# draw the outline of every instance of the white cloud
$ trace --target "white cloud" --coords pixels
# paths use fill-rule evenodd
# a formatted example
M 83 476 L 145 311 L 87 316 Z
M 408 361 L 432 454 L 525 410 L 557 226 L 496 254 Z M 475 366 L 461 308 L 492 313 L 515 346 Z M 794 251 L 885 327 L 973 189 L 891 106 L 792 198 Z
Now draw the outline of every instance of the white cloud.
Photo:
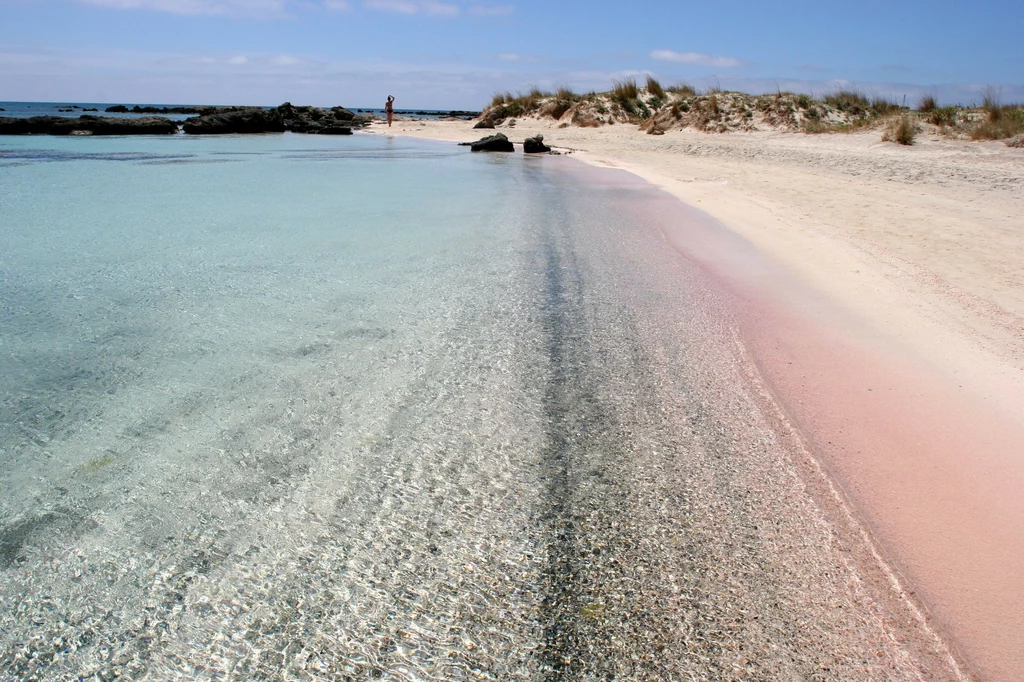
M 287 16 L 284 0 L 79 0 L 86 3 L 115 9 L 156 11 L 182 15 L 223 15 L 244 16 L 258 18 L 281 18 Z
M 460 14 L 460 7 L 454 4 L 430 0 L 364 0 L 363 6 L 367 8 L 391 13 L 408 15 L 423 14 L 435 16 L 456 16 Z
M 248 63 L 249 59 L 242 55 L 237 55 L 239 56 L 234 56 L 227 59 L 227 63 L 233 65 L 244 65 Z
M 677 52 L 669 50 L 655 50 L 650 53 L 649 57 L 654 60 L 726 68 L 738 67 L 743 65 L 742 61 L 730 57 L 714 56 L 693 52 Z

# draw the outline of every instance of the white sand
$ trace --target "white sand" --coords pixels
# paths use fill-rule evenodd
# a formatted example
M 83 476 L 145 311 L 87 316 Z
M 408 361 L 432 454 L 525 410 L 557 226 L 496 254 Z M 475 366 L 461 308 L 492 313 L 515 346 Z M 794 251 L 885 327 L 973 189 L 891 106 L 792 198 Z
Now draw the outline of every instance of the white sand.
M 708 134 L 685 131 L 650 137 L 625 124 L 592 129 L 560 128 L 552 121 L 520 120 L 514 128 L 500 127 L 515 143 L 540 132 L 553 147 L 570 148 L 578 159 L 635 173 L 722 222 L 799 282 L 831 301 L 835 317 L 796 308 L 765 320 L 793 322 L 788 331 L 761 334 L 760 366 L 767 386 L 878 540 L 882 553 L 917 596 L 925 611 L 982 679 L 1024 680 L 1024 507 L 1024 219 L 1024 151 L 1001 144 L 954 141 L 925 133 L 912 148 L 881 142 L 879 130 L 816 136 L 788 133 Z M 489 133 L 467 122 L 398 121 L 389 133 L 467 142 Z M 790 359 L 798 359 L 803 370 L 778 371 Z

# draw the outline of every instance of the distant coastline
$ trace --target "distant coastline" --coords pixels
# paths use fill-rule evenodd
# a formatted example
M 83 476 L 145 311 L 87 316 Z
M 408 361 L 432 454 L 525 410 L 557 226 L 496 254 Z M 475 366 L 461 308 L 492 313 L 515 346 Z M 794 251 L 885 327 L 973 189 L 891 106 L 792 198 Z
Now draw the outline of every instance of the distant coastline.
M 339 106 L 328 108 L 293 105 L 287 102 L 277 107 L 251 106 L 137 104 L 121 104 L 41 102 L 0 102 L 0 135 L 23 135 L 30 134 L 75 135 L 192 134 L 250 134 L 287 131 L 303 133 L 344 135 L 363 127 L 381 115 L 381 109 L 349 109 Z M 446 111 L 411 110 L 396 112 L 405 118 L 437 120 L 450 119 L 470 120 L 481 113 L 461 110 Z

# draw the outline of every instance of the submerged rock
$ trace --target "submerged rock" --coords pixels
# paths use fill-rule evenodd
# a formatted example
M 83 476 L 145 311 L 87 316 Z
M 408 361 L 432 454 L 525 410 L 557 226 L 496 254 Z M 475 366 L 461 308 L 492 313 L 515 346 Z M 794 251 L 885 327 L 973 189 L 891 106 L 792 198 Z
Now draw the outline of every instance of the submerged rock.
M 482 151 L 513 152 L 514 146 L 503 133 L 498 133 L 482 138 L 476 142 L 466 143 L 460 143 L 464 146 L 470 146 L 473 152 Z
M 543 139 L 543 135 L 537 135 L 534 137 L 526 138 L 523 144 L 525 153 L 547 153 L 551 151 L 551 147 L 544 144 Z

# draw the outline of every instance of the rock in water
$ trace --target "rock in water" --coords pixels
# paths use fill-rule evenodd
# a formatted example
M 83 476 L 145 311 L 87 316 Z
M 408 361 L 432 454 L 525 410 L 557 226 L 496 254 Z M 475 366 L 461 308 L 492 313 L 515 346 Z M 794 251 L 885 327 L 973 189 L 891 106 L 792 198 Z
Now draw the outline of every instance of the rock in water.
M 473 152 L 484 151 L 513 152 L 514 146 L 503 133 L 496 133 L 496 134 L 482 138 L 476 142 L 468 143 Z
M 319 130 L 319 133 L 325 135 L 352 135 L 353 133 L 352 128 L 348 126 L 333 125 L 324 127 Z
M 183 125 L 183 130 L 189 134 L 216 134 L 249 133 L 282 132 L 286 129 L 281 112 L 277 109 L 265 109 L 257 107 L 253 107 L 232 111 L 227 111 L 209 115 L 204 115 L 186 120 Z
M 550 147 L 544 144 L 543 139 L 543 135 L 537 135 L 534 137 L 526 138 L 524 141 L 524 153 L 547 153 L 551 151 Z
M 64 117 L 46 116 L 23 118 L 0 118 L 0 134 L 44 134 L 59 135 L 82 134 L 109 135 L 142 135 L 171 134 L 177 132 L 178 127 L 176 123 L 165 118 L 155 117 L 146 117 L 135 119 L 125 119 L 84 115 L 76 119 Z

